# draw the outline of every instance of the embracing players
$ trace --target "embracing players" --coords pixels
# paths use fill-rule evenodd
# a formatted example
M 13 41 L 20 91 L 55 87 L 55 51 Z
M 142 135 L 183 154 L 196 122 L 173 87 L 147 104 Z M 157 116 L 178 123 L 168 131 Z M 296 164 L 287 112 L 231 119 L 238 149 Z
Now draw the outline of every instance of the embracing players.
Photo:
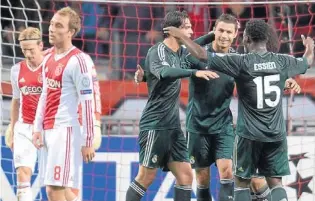
M 286 79 L 305 72 L 309 66 L 313 63 L 314 55 L 314 41 L 310 38 L 301 37 L 306 48 L 303 58 L 297 58 L 287 55 L 268 52 L 266 44 L 268 39 L 268 32 L 269 26 L 263 20 L 250 20 L 246 25 L 243 38 L 245 49 L 249 54 L 240 55 L 236 54 L 221 54 L 212 52 L 208 52 L 185 36 L 176 27 L 169 27 L 164 29 L 164 31 L 180 40 L 188 49 L 191 54 L 197 58 L 208 63 L 208 67 L 234 77 L 237 87 L 239 99 L 239 111 L 237 124 L 234 156 L 235 164 L 235 201 L 247 201 L 251 200 L 249 186 L 251 177 L 256 175 L 256 171 L 258 168 L 258 174 L 266 177 L 267 182 L 271 190 L 271 196 L 273 201 L 287 200 L 287 196 L 285 191 L 282 186 L 282 176 L 290 174 L 287 152 L 286 129 L 283 116 L 282 105 L 282 97 Z M 266 199 L 271 200 L 270 196 Z
M 191 198 L 192 173 L 188 155 L 185 137 L 181 129 L 179 114 L 179 94 L 181 86 L 181 82 L 180 78 L 189 77 L 198 77 L 208 80 L 212 78 L 218 78 L 217 74 L 209 71 L 200 71 L 180 68 L 185 56 L 183 47 L 177 41 L 174 37 L 166 35 L 164 41 L 158 43 L 149 49 L 147 56 L 145 65 L 146 75 L 149 93 L 149 99 L 141 116 L 140 125 L 139 142 L 140 148 L 139 159 L 140 165 L 138 174 L 133 182 L 131 183 L 126 196 L 126 201 L 140 201 L 146 190 L 154 180 L 158 168 L 165 170 L 170 170 L 174 175 L 176 179 L 174 198 L 175 201 L 189 201 Z M 173 11 L 165 15 L 163 27 L 174 26 L 179 28 L 180 32 L 189 37 L 193 33 L 188 15 L 185 12 Z
M 190 157 L 190 161 L 196 173 L 197 187 L 197 201 L 208 201 L 212 199 L 209 189 L 210 177 L 210 164 L 216 163 L 219 173 L 221 185 L 218 198 L 222 201 L 229 200 L 233 200 L 233 185 L 232 162 L 232 157 L 234 141 L 233 118 L 230 109 L 230 104 L 234 87 L 234 78 L 223 73 L 219 73 L 220 78 L 207 81 L 191 77 L 189 85 L 189 102 L 187 106 L 187 111 L 186 124 L 188 148 Z M 216 21 L 214 29 L 214 41 L 204 47 L 208 52 L 229 53 L 235 53 L 231 46 L 234 39 L 237 35 L 238 23 L 237 19 L 233 16 L 228 14 L 222 14 Z M 259 198 L 263 198 L 265 192 L 270 190 L 263 179 L 253 178 L 252 183 L 255 188 L 255 192 Z M 188 54 L 185 61 L 186 68 L 197 69 L 205 68 L 208 64 L 200 61 Z M 277 44 L 273 40 L 268 40 L 268 49 L 276 52 Z M 143 74 L 139 65 L 135 77 L 136 82 L 141 81 Z M 299 90 L 299 87 L 294 80 L 288 80 L 287 82 L 290 88 Z M 221 90 L 213 90 L 214 88 Z

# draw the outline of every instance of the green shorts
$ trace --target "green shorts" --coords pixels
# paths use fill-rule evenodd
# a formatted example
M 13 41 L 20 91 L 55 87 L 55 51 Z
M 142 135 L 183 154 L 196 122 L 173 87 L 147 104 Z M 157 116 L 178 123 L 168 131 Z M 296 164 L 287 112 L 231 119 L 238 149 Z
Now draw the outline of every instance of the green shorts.
M 235 141 L 233 157 L 233 162 L 234 172 L 235 176 L 240 177 L 245 179 L 249 179 L 253 177 L 261 176 L 270 177 L 280 177 L 290 175 L 290 171 L 288 159 L 288 154 L 287 139 L 282 141 L 272 142 L 264 142 L 254 141 L 244 138 L 240 136 L 236 136 Z
M 232 124 L 228 124 L 225 128 L 227 128 L 223 132 L 216 134 L 200 134 L 187 132 L 188 154 L 189 152 L 190 162 L 193 168 L 202 168 L 209 167 L 213 163 L 215 163 L 217 159 L 232 159 L 233 151 L 234 140 L 235 136 L 234 131 Z
M 139 162 L 142 166 L 150 168 L 160 168 L 164 171 L 169 171 L 168 167 L 168 163 L 173 162 L 189 162 L 188 154 L 185 137 L 181 129 L 173 129 L 171 130 L 149 130 L 140 132 L 138 141 L 140 146 L 139 157 Z

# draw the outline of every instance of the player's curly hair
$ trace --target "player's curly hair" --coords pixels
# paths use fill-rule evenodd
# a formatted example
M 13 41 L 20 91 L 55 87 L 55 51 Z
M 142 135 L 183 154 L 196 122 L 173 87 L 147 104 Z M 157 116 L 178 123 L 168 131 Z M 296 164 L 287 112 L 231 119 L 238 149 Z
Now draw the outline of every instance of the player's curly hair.
M 185 21 L 185 19 L 189 19 L 189 16 L 187 12 L 185 11 L 171 11 L 166 14 L 162 23 L 162 29 L 167 27 L 171 26 L 179 28 L 182 26 Z M 167 37 L 168 35 L 169 34 L 164 34 L 164 37 Z
M 255 43 L 266 42 L 268 41 L 268 37 L 269 25 L 263 20 L 255 19 L 251 19 L 253 20 L 249 20 L 246 24 L 246 28 L 245 26 L 246 33 L 250 40 Z
M 267 46 L 267 51 L 277 53 L 279 50 L 280 45 L 279 42 L 278 35 L 276 31 L 272 26 L 268 24 L 269 27 L 268 32 L 268 38 L 266 46 Z

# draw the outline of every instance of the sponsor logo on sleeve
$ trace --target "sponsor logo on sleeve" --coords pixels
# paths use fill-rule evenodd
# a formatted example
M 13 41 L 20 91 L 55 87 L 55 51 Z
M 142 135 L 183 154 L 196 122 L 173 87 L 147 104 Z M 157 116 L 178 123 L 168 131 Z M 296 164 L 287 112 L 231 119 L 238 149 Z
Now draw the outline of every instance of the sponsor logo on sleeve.
M 80 90 L 80 93 L 81 95 L 92 94 L 92 89 L 87 89 L 83 90 Z

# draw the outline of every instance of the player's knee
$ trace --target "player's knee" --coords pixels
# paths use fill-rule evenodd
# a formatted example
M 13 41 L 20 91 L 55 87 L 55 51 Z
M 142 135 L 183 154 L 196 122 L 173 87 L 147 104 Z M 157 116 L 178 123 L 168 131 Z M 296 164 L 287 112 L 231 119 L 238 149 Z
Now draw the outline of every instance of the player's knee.
M 251 187 L 254 192 L 256 192 L 260 189 L 266 185 L 266 183 L 265 178 L 258 178 L 255 177 L 251 179 Z
M 65 189 L 64 187 L 54 186 L 48 186 L 50 185 L 46 186 L 46 193 L 50 201 L 61 201 L 59 200 L 65 198 Z
M 31 168 L 22 166 L 20 167 L 18 167 L 16 171 L 17 171 L 17 181 L 20 182 L 29 182 L 31 178 L 32 172 Z
M 219 169 L 220 179 L 231 179 L 233 178 L 232 167 L 229 166 L 229 165 L 225 165 L 223 166 Z
M 249 188 L 250 186 L 250 179 L 246 179 L 239 177 L 235 176 L 234 183 L 235 181 L 235 187 L 245 188 Z
M 148 168 L 146 167 L 140 166 L 138 173 L 135 180 L 139 183 L 144 187 L 147 188 L 151 185 L 154 180 L 156 176 L 157 169 Z
M 269 187 L 271 189 L 275 187 L 283 186 L 282 185 L 282 178 L 280 177 L 267 177 L 266 180 Z
M 181 172 L 181 174 L 176 177 L 176 184 L 179 185 L 191 185 L 193 180 L 193 174 L 191 170 L 189 171 L 185 171 Z
M 197 185 L 198 184 L 200 186 L 209 186 L 210 180 L 210 169 L 208 168 L 199 168 L 195 170 L 196 174 Z
M 233 178 L 232 165 L 232 160 L 226 159 L 219 159 L 216 161 L 219 173 L 220 179 L 231 179 Z

